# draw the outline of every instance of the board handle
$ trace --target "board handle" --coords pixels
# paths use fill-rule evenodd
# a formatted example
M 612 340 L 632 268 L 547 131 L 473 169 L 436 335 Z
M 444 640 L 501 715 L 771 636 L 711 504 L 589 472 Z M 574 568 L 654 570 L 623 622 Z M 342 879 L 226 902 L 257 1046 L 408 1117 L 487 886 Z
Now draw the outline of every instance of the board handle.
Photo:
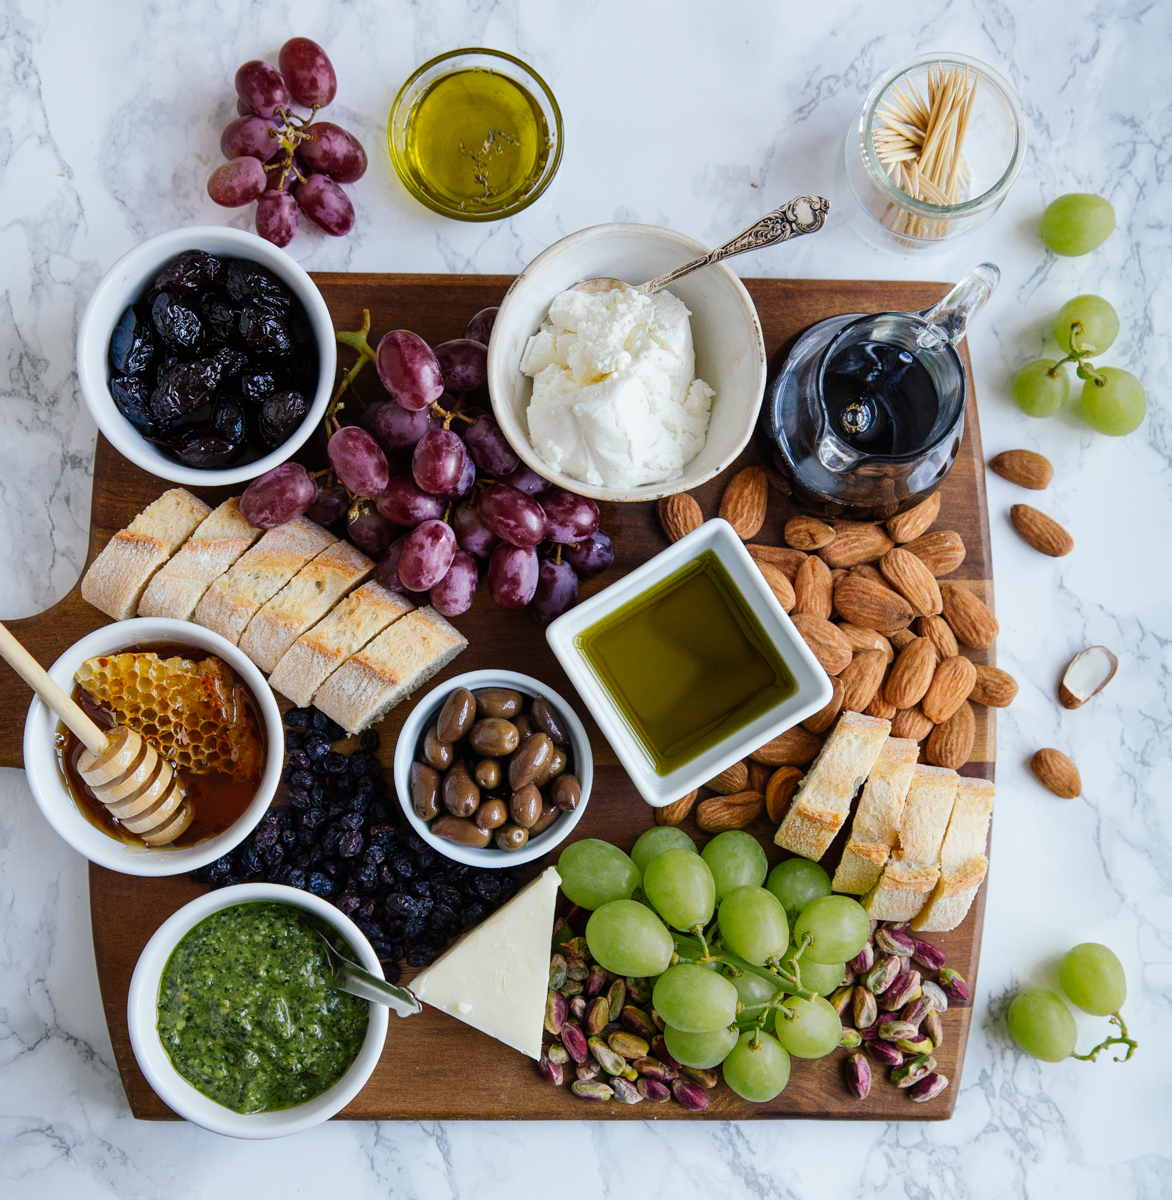
M 42 701 L 82 742 L 94 755 L 101 755 L 108 747 L 108 737 L 54 680 L 5 626 L 0 623 L 0 655 L 34 691 Z

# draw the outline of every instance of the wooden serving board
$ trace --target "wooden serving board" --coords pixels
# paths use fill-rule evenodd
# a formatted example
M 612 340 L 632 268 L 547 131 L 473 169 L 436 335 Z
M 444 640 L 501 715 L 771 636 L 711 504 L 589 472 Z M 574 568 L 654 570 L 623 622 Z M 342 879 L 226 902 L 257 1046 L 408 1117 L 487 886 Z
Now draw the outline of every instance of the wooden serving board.
M 843 1084 L 844 1051 L 815 1062 L 794 1061 L 790 1083 L 778 1098 L 764 1106 L 744 1102 L 721 1084 L 704 1114 L 690 1114 L 676 1104 L 591 1104 L 543 1081 L 533 1062 L 431 1008 L 405 1022 L 393 1018 L 381 1062 L 365 1088 L 340 1115 L 352 1119 L 733 1119 L 791 1117 L 899 1120 L 947 1119 L 952 1113 L 972 1010 L 952 1005 L 944 1017 L 945 1043 L 935 1056 L 954 1086 L 928 1105 L 914 1104 L 878 1071 L 868 1100 L 855 1101 Z M 92 926 L 98 975 L 113 1048 L 132 1113 L 142 1119 L 174 1119 L 138 1070 L 127 1036 L 126 1005 L 131 974 L 143 946 L 167 916 L 205 889 L 185 876 L 146 880 L 90 866 Z M 431 343 L 460 336 L 472 313 L 499 302 L 511 280 L 504 276 L 324 274 L 315 276 L 338 329 L 357 329 L 369 308 L 374 339 L 392 328 L 411 328 Z M 945 292 L 948 284 L 761 279 L 745 281 L 758 309 L 774 373 L 797 334 L 825 317 L 844 312 L 923 309 Z M 467 650 L 426 690 L 450 675 L 488 667 L 515 669 L 537 677 L 574 702 L 577 696 L 529 614 L 498 610 L 482 585 L 473 609 L 455 622 L 471 641 Z M 982 451 L 975 399 L 970 400 L 962 449 L 944 484 L 939 527 L 959 531 L 967 549 L 967 559 L 951 578 L 992 604 L 992 579 Z M 594 795 L 574 836 L 604 838 L 627 850 L 654 819 L 581 703 L 595 758 Z M 169 485 L 130 464 L 99 436 L 95 462 L 88 564 L 110 538 Z M 581 588 L 589 596 L 667 546 L 651 503 L 603 506 L 602 525 L 615 539 L 614 567 Z M 14 633 L 45 666 L 82 636 L 109 620 L 82 599 L 77 586 L 57 605 L 41 615 L 8 623 Z M 22 729 L 31 693 L 4 663 L 0 663 L 0 765 L 20 768 Z M 934 938 L 972 986 L 976 976 L 985 897 L 983 888 L 966 921 L 954 932 Z M 974 759 L 962 773 L 992 779 L 995 741 L 991 711 L 978 706 Z M 694 493 L 706 516 L 715 515 L 728 477 L 761 457 L 754 443 L 732 468 Z M 783 524 L 795 511 L 786 498 L 771 489 L 767 521 L 756 541 L 781 545 Z M 397 735 L 413 701 L 407 701 L 381 722 L 382 758 L 389 765 Z M 774 864 L 786 855 L 772 843 L 773 828 L 763 816 L 753 828 Z M 385 396 L 373 371 L 366 370 L 353 388 L 359 397 Z M 824 860 L 834 868 L 846 836 L 846 828 Z M 992 651 L 965 651 L 977 663 L 993 662 Z M 202 498 L 215 504 L 230 493 L 206 488 Z M 690 818 L 682 827 L 702 843 L 706 838 Z M 340 347 L 340 372 L 350 367 L 352 354 Z

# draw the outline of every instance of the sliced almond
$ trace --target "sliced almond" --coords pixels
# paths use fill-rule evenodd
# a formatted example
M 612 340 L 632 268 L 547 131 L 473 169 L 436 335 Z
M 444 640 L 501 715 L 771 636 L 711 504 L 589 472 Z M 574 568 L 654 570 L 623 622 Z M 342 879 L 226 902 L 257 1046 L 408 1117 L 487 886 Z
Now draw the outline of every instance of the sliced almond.
M 1118 667 L 1118 660 L 1115 654 L 1104 646 L 1092 646 L 1082 651 L 1071 660 L 1064 673 L 1059 690 L 1060 703 L 1067 709 L 1075 709 L 1097 694 L 1113 679 Z

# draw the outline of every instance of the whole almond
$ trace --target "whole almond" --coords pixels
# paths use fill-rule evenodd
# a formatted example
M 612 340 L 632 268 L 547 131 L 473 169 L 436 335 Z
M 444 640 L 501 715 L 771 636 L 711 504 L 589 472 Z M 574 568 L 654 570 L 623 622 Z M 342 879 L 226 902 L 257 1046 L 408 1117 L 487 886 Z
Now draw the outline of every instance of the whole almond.
M 744 761 L 739 761 L 706 782 L 704 786 L 713 791 L 723 794 L 731 794 L 745 790 L 748 782 L 748 767 Z
M 892 547 L 894 543 L 882 526 L 855 522 L 835 521 L 833 525 L 835 536 L 834 540 L 819 550 L 818 554 L 830 568 L 846 568 L 876 561 Z
M 890 586 L 906 599 L 918 617 L 938 614 L 942 608 L 940 589 L 935 579 L 921 559 L 903 548 L 895 547 L 880 560 L 880 570 Z
M 1043 490 L 1048 487 L 1053 477 L 1053 467 L 1047 458 L 1029 450 L 1009 450 L 995 456 L 988 464 L 990 469 L 996 474 L 1010 482 L 1031 490 Z
M 1067 799 L 1077 798 L 1081 793 L 1081 780 L 1079 772 L 1072 760 L 1058 750 L 1051 748 L 1044 748 L 1035 753 L 1031 761 L 1031 769 L 1040 783 L 1057 796 Z
M 698 502 L 688 493 L 678 493 L 660 499 L 657 504 L 657 512 L 662 527 L 669 540 L 674 543 L 699 527 L 704 519 Z
M 794 625 L 826 673 L 832 676 L 839 674 L 851 661 L 853 653 L 845 636 L 829 621 L 811 614 L 797 613 L 792 618 Z
M 987 605 L 966 588 L 956 585 L 947 585 L 941 589 L 943 602 L 943 615 L 961 644 L 978 649 L 984 649 L 992 645 L 999 633 L 999 625 L 994 615 Z
M 833 688 L 832 698 L 825 707 L 801 723 L 803 728 L 816 735 L 821 735 L 828 729 L 838 715 L 841 709 L 845 691 L 843 683 L 839 677 L 832 677 L 831 681 Z
M 745 791 L 724 796 L 716 796 L 700 802 L 696 809 L 696 822 L 705 832 L 716 833 L 745 828 L 764 811 L 765 798 L 762 793 Z
M 782 571 L 788 580 L 792 584 L 802 563 L 808 556 L 803 552 L 786 547 L 777 547 L 758 544 L 747 544 L 746 548 L 757 563 L 766 562 Z
M 935 652 L 930 642 L 923 638 L 916 638 L 901 651 L 892 666 L 884 691 L 885 698 L 898 709 L 907 709 L 920 702 L 930 686 L 937 664 Z
M 692 791 L 679 799 L 667 805 L 655 808 L 655 820 L 658 825 L 675 826 L 682 822 L 691 812 L 697 801 L 698 789 Z
M 963 563 L 965 556 L 965 547 L 959 534 L 953 531 L 933 531 L 920 536 L 902 547 L 921 559 L 934 577 L 939 578 L 955 570 Z
M 947 721 L 970 695 L 976 680 L 976 668 L 966 657 L 956 655 L 942 660 L 937 667 L 927 692 L 920 703 L 926 718 L 937 724 Z
M 887 663 L 893 662 L 894 654 L 892 646 L 888 638 L 874 630 L 855 625 L 844 621 L 837 626 L 847 639 L 855 653 L 865 650 L 876 649 L 883 651 Z
M 737 473 L 730 481 L 726 488 L 720 504 L 719 516 L 728 522 L 743 541 L 748 541 L 760 531 L 765 520 L 769 486 L 766 474 L 760 467 L 748 467 Z
M 917 635 L 910 629 L 902 629 L 890 635 L 890 640 L 894 653 L 897 655 L 909 644 L 916 639 Z
M 821 739 L 799 725 L 784 732 L 751 753 L 749 757 L 755 761 L 771 767 L 786 765 L 804 766 L 814 759 L 821 748 Z
M 997 667 L 984 665 L 976 665 L 976 680 L 969 698 L 971 702 L 997 708 L 1006 707 L 1011 704 L 1018 691 L 1018 684 L 1011 674 Z
M 772 592 L 784 611 L 788 613 L 792 611 L 795 605 L 796 599 L 794 587 L 782 569 L 766 561 L 755 560 L 758 568 Z
M 914 614 L 911 607 L 903 597 L 889 587 L 858 575 L 848 574 L 838 585 L 834 593 L 835 608 L 847 622 L 865 628 L 870 628 L 889 636 L 911 624 Z
M 1074 546 L 1074 540 L 1061 525 L 1046 514 L 1028 505 L 1018 504 L 1011 507 L 1011 519 L 1015 528 L 1023 539 L 1036 550 L 1051 557 L 1061 557 L 1070 553 Z
M 842 711 L 863 712 L 871 702 L 883 680 L 886 669 L 886 659 L 881 650 L 866 650 L 855 654 L 851 663 L 839 675 L 844 687 Z
M 811 554 L 801 566 L 794 581 L 793 590 L 795 597 L 794 611 L 813 615 L 829 619 L 833 609 L 833 594 L 831 574 L 830 570 L 820 558 Z
M 938 659 L 942 661 L 959 653 L 958 644 L 951 628 L 941 616 L 933 615 L 919 618 L 917 629 L 920 636 L 927 637 L 936 651 Z
M 886 521 L 887 531 L 896 543 L 905 543 L 913 540 L 927 531 L 940 514 L 941 494 L 937 492 L 912 508 Z
M 890 586 L 881 571 L 875 566 L 868 564 L 860 564 L 849 569 L 849 574 L 858 577 L 868 579 L 882 586 Z
M 969 761 L 975 738 L 975 716 L 970 704 L 965 700 L 948 720 L 934 727 L 928 738 L 925 757 L 930 764 L 955 770 Z
M 898 710 L 885 699 L 883 685 L 876 692 L 873 698 L 864 711 L 864 715 L 890 721 Z
M 817 550 L 829 544 L 836 536 L 833 527 L 812 516 L 802 514 L 790 519 L 784 527 L 784 539 L 788 546 L 803 551 Z
M 934 727 L 933 723 L 924 715 L 921 706 L 917 704 L 909 708 L 897 710 L 891 719 L 892 725 L 890 736 L 919 742 L 928 737 Z
M 765 764 L 749 759 L 747 763 L 749 773 L 747 790 L 764 793 L 769 779 L 774 769 Z
M 768 782 L 765 794 L 766 813 L 772 822 L 779 824 L 788 808 L 798 785 L 804 776 L 804 772 L 800 768 L 793 766 L 782 766 L 773 773 Z

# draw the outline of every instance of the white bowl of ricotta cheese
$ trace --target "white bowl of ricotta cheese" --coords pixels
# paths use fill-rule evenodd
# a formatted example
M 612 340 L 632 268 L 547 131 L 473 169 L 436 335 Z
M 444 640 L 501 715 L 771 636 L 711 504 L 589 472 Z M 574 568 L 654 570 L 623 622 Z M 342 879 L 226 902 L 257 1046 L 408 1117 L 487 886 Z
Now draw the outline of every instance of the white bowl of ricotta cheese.
M 558 241 L 530 263 L 514 281 L 500 306 L 489 345 L 488 383 L 494 414 L 509 443 L 525 465 L 562 488 L 601 501 L 640 502 L 693 489 L 723 471 L 743 451 L 755 427 L 766 381 L 765 345 L 754 304 L 742 282 L 725 263 L 694 272 L 651 298 L 624 292 L 564 295 L 580 280 L 609 276 L 637 285 L 707 252 L 708 248 L 681 233 L 653 226 L 616 223 L 589 227 Z

